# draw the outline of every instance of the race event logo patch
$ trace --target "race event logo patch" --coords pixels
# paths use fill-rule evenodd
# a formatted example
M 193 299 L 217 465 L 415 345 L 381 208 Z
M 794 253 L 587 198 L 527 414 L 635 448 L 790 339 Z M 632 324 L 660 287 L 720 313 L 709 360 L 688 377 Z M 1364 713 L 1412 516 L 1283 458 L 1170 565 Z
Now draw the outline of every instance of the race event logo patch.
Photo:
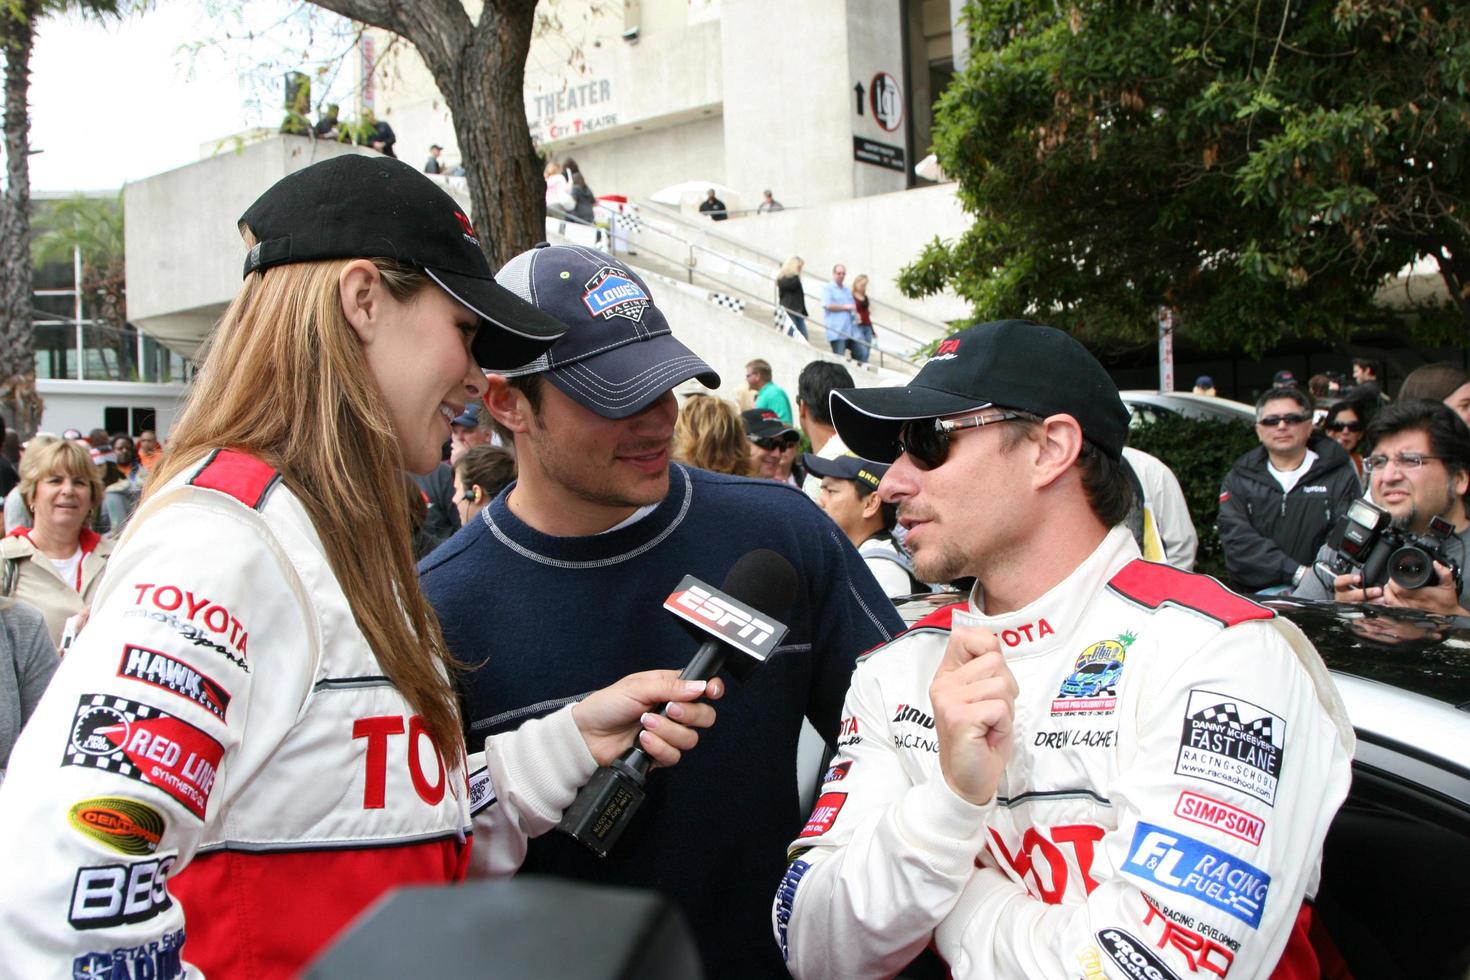
M 583 303 L 593 316 L 608 320 L 615 316 L 622 317 L 634 322 L 640 321 L 644 311 L 651 303 L 651 299 L 641 286 L 624 273 L 612 267 L 604 266 L 584 285 Z
M 82 801 L 70 808 L 68 815 L 69 822 L 76 830 L 111 849 L 132 856 L 143 856 L 154 853 L 158 847 L 166 825 L 164 817 L 154 808 L 142 802 L 122 797 L 101 797 Z
M 1283 759 L 1286 726 L 1284 720 L 1260 706 L 1228 695 L 1196 689 L 1190 691 L 1175 773 L 1232 787 L 1273 806 Z
M 1253 928 L 1258 928 L 1271 881 L 1268 874 L 1240 858 L 1178 832 L 1142 821 L 1137 826 L 1129 850 L 1130 856 L 1120 870 L 1143 880 L 1195 899 L 1233 916 Z
M 1051 715 L 1085 716 L 1107 714 L 1115 710 L 1117 698 L 1116 689 L 1122 674 L 1127 649 L 1136 639 L 1135 633 L 1125 632 L 1116 639 L 1097 642 L 1086 648 L 1075 661 L 1072 672 L 1061 682 L 1058 693 L 1051 706 Z
M 79 700 L 70 740 L 61 762 L 62 766 L 79 766 L 109 771 L 162 790 L 202 820 L 224 750 L 221 744 L 198 728 L 152 706 L 109 695 L 85 694 Z
M 220 719 L 225 720 L 231 694 L 218 682 L 189 665 L 162 652 L 127 643 L 124 648 L 117 676 L 139 680 L 182 697 L 206 709 Z
M 830 766 L 825 772 L 822 779 L 823 784 L 840 781 L 846 778 L 851 768 L 852 764 L 852 760 L 847 760 Z

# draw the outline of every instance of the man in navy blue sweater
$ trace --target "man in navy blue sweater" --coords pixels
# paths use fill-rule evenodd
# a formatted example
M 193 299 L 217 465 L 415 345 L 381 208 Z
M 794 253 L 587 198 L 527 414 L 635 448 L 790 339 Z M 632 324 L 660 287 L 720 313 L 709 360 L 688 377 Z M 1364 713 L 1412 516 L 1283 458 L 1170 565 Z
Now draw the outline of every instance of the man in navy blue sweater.
M 710 978 L 785 977 L 786 972 L 767 926 L 769 895 L 783 873 L 786 845 L 802 825 L 794 760 L 803 716 L 831 744 L 856 656 L 899 633 L 902 621 L 846 538 L 802 493 L 786 485 L 719 475 L 670 463 L 670 448 L 677 407 L 672 388 L 693 377 L 714 388 L 719 376 L 673 337 L 641 278 L 611 257 L 583 247 L 540 246 L 512 259 L 496 279 L 568 326 L 568 333 L 546 356 L 509 376 L 492 375 L 486 402 L 497 427 L 515 444 L 520 478 L 421 566 L 424 587 L 456 657 L 473 668 L 460 679 L 467 740 L 473 746 L 639 669 L 686 665 L 698 644 L 662 603 L 687 573 L 718 587 L 738 558 L 756 547 L 776 550 L 794 565 L 800 582 L 782 645 L 745 683 L 732 685 L 721 702 L 719 722 L 675 771 L 651 775 L 646 802 L 610 856 L 602 861 L 560 833 L 532 841 L 524 870 L 659 890 L 681 908 L 692 924 Z

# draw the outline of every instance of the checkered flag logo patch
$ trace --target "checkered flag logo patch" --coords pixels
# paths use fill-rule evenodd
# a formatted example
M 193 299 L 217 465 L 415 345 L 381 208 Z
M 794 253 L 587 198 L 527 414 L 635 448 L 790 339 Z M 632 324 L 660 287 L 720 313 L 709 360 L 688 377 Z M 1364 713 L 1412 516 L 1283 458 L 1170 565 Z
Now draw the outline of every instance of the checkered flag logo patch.
M 163 715 L 158 710 L 146 705 L 109 695 L 83 695 L 80 700 L 74 721 L 71 738 L 62 761 L 63 765 L 75 765 L 134 775 L 136 770 L 122 752 L 133 726 L 136 722 Z
M 1193 716 L 1198 721 L 1225 725 L 1232 729 L 1239 730 L 1244 728 L 1240 720 L 1239 713 L 1236 705 L 1231 702 L 1225 702 L 1204 708 Z
M 1264 741 L 1275 744 L 1275 740 L 1273 736 L 1273 725 L 1271 717 L 1262 717 L 1253 721 L 1246 727 L 1248 731 L 1257 736 Z
M 614 215 L 613 220 L 619 229 L 627 233 L 636 233 L 642 230 L 644 224 L 636 212 L 624 211 Z
M 709 301 L 716 305 L 730 310 L 735 313 L 739 314 L 743 313 L 745 306 L 744 301 L 736 297 L 717 292 L 709 292 L 708 297 Z

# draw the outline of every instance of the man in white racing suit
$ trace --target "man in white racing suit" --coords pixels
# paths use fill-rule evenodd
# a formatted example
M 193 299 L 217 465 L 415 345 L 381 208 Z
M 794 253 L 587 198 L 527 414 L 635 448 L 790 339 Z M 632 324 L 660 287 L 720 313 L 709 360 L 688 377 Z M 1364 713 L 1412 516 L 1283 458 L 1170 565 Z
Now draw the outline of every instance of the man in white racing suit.
M 941 610 L 860 662 L 849 691 L 837 754 L 775 898 L 772 926 L 794 977 L 892 977 L 931 944 L 955 977 L 1184 978 L 1318 977 L 1318 961 L 1307 938 L 1324 837 L 1349 784 L 1353 736 L 1342 705 L 1313 647 L 1292 624 L 1208 578 L 1142 560 L 1122 521 L 1132 493 L 1118 466 L 1128 419 L 1111 379 L 1079 343 L 1061 332 L 1019 320 L 973 326 L 944 342 L 905 388 L 835 391 L 832 415 L 840 437 L 866 459 L 895 460 L 878 491 L 896 505 L 921 579 L 977 578 L 969 600 Z

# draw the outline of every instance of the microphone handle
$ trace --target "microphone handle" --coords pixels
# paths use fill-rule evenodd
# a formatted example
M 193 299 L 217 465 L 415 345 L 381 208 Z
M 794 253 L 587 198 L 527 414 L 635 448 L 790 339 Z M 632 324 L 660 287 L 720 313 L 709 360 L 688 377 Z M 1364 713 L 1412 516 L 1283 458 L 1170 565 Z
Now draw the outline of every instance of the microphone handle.
M 728 652 L 728 646 L 719 640 L 710 639 L 702 643 L 689 663 L 679 676 L 681 680 L 707 680 L 714 677 L 722 667 Z M 635 740 L 635 744 L 612 764 L 614 768 L 628 770 L 641 782 L 653 764 L 652 757 L 642 750 Z M 665 702 L 657 713 L 666 718 L 669 706 Z

